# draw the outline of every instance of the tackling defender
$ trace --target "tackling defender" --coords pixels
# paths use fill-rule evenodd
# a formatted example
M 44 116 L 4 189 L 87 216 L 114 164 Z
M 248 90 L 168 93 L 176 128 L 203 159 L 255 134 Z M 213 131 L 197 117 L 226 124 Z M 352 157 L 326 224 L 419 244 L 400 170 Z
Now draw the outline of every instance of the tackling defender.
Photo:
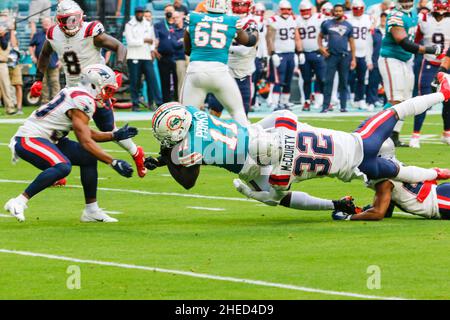
M 206 0 L 207 13 L 198 13 L 194 12 L 189 15 L 189 25 L 185 32 L 184 37 L 185 53 L 190 56 L 190 60 L 183 86 L 181 100 L 183 104 L 201 107 L 208 93 L 212 93 L 238 123 L 244 126 L 249 124 L 248 120 L 244 111 L 244 107 L 240 92 L 235 80 L 229 72 L 228 64 L 229 49 L 234 39 L 239 44 L 249 47 L 255 46 L 258 40 L 258 31 L 249 27 L 248 31 L 243 30 L 238 17 L 225 14 L 228 9 L 227 0 Z
M 81 218 L 81 222 L 117 222 L 117 219 L 110 217 L 99 208 L 96 197 L 97 187 L 97 159 L 109 165 L 122 176 L 131 177 L 133 169 L 127 162 L 113 158 L 98 146 L 96 142 L 117 141 L 131 138 L 137 134 L 137 129 L 126 126 L 112 132 L 98 132 L 89 128 L 89 120 L 93 117 L 98 103 L 106 99 L 110 99 L 118 88 L 114 72 L 105 65 L 98 64 L 89 66 L 82 70 L 78 86 L 63 89 L 48 103 L 35 110 L 19 129 L 11 140 L 10 146 L 15 162 L 20 157 L 42 171 L 21 195 L 9 200 L 3 207 L 21 222 L 25 221 L 24 211 L 27 207 L 27 202 L 37 194 L 70 174 L 72 165 L 80 166 L 80 174 L 84 192 L 86 205 Z M 78 142 L 72 141 L 66 137 L 72 129 L 75 134 Z
M 395 206 L 408 213 L 430 219 L 439 219 L 450 220 L 450 183 L 445 183 L 437 185 L 435 181 L 425 181 L 415 184 L 404 183 L 389 179 L 374 181 L 368 181 L 368 186 L 376 191 L 373 204 L 366 209 L 358 209 L 359 214 L 350 214 L 339 212 L 333 212 L 332 216 L 334 220 L 381 220 L 385 217 L 391 216 Z M 391 139 L 388 139 L 383 145 L 378 156 L 395 160 L 395 147 Z
M 56 12 L 57 25 L 52 26 L 47 32 L 47 39 L 39 56 L 37 80 L 33 85 L 31 89 L 32 96 L 41 96 L 43 75 L 48 67 L 52 53 L 56 52 L 63 65 L 67 88 L 77 86 L 80 80 L 81 69 L 93 64 L 106 64 L 101 54 L 101 48 L 117 52 L 117 61 L 115 67 L 115 72 L 119 87 L 121 86 L 122 76 L 126 62 L 126 47 L 116 39 L 106 34 L 103 26 L 99 21 L 87 22 L 83 21 L 83 12 L 77 3 L 71 0 L 63 0 L 58 5 Z M 100 131 L 106 132 L 116 130 L 114 118 L 113 107 L 110 99 L 98 107 L 94 115 L 93 119 Z M 147 172 L 143 163 L 145 156 L 142 147 L 138 146 L 129 138 L 118 142 L 121 147 L 128 151 L 133 158 L 137 168 L 138 175 L 143 178 Z
M 246 129 L 233 121 L 223 121 L 192 107 L 184 107 L 176 103 L 170 103 L 160 107 L 155 113 L 152 120 L 153 133 L 162 146 L 161 155 L 157 160 L 149 156 L 146 160 L 146 167 L 152 170 L 159 166 L 167 165 L 174 179 L 187 189 L 193 187 L 200 172 L 200 164 L 216 165 L 237 174 L 254 189 L 252 190 L 238 179 L 234 181 L 238 191 L 252 198 L 270 205 L 280 204 L 295 208 L 302 206 L 297 202 L 291 204 L 292 196 L 288 191 L 292 183 L 308 179 L 326 176 L 336 177 L 344 181 L 349 181 L 358 176 L 354 173 L 359 170 L 372 179 L 389 178 L 410 183 L 416 183 L 424 180 L 445 179 L 450 178 L 450 169 L 425 169 L 412 166 L 402 166 L 391 160 L 377 157 L 380 147 L 389 136 L 398 119 L 421 113 L 431 105 L 450 99 L 450 77 L 440 73 L 440 92 L 421 97 L 416 97 L 374 116 L 360 126 L 357 131 L 351 134 L 327 129 L 315 128 L 303 123 L 297 122 L 297 117 L 289 111 L 276 112 Z

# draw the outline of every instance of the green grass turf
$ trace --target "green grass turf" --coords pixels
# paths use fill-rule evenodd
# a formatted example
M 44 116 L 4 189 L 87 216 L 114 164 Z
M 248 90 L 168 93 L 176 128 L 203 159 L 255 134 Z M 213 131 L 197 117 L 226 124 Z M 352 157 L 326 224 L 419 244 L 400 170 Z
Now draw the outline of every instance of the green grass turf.
M 450 299 L 450 224 L 446 221 L 432 221 L 398 215 L 380 222 L 334 222 L 327 211 L 313 212 L 297 211 L 276 207 L 266 207 L 250 201 L 230 201 L 108 191 L 99 191 L 98 197 L 101 207 L 121 212 L 119 224 L 80 224 L 79 219 L 83 206 L 82 189 L 66 187 L 48 189 L 34 198 L 26 211 L 27 221 L 19 225 L 14 219 L 0 217 L 0 249 L 20 250 L 79 258 L 163 268 L 281 283 L 327 290 L 351 292 L 368 295 L 401 297 L 415 299 Z M 93 265 L 0 253 L 0 299 L 108 299 L 341 299 L 345 297 L 197 278 L 139 270 Z M 233 175 L 220 168 L 203 167 L 197 185 L 187 192 L 172 180 L 165 168 L 156 170 L 143 179 L 136 177 L 125 179 L 103 164 L 99 164 L 100 187 L 242 198 L 232 187 Z M 449 166 L 449 147 L 437 142 L 442 128 L 440 116 L 428 116 L 423 133 L 436 135 L 435 140 L 424 144 L 420 150 L 402 149 L 398 151 L 399 158 L 405 162 L 426 167 Z M 357 181 L 346 184 L 336 180 L 325 178 L 297 184 L 293 188 L 326 198 L 336 198 L 348 194 L 353 195 L 360 206 L 371 202 L 372 193 Z M 12 167 L 6 144 L 19 125 L 0 123 L 0 179 L 32 180 L 39 171 L 23 161 Z M 349 131 L 357 126 L 361 118 L 318 119 L 307 120 L 311 124 Z M 66 286 L 67 277 L 66 268 L 77 264 L 81 269 L 81 290 L 69 290 Z M 0 184 L 0 205 L 24 190 L 25 184 L 6 183 Z M 367 267 L 375 264 L 381 268 L 381 289 L 371 290 L 367 288 Z M 149 152 L 156 152 L 158 148 L 149 130 L 143 130 L 135 140 Z M 103 144 L 114 156 L 129 160 L 129 156 L 113 143 Z M 68 179 L 70 185 L 79 185 L 79 170 L 75 167 Z M 225 208 L 225 211 L 204 211 L 187 208 L 192 206 Z M 405 134 L 412 132 L 410 119 L 403 130 Z M 138 127 L 149 127 L 148 122 L 133 122 Z

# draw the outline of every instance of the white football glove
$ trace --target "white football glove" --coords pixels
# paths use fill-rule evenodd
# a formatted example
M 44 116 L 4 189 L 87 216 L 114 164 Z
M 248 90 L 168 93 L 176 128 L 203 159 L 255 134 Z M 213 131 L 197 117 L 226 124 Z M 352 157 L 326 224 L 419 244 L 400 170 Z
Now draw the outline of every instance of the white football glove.
M 281 59 L 277 54 L 273 54 L 271 57 L 272 62 L 274 67 L 276 68 L 280 66 L 281 62 Z
M 299 65 L 304 65 L 306 61 L 305 54 L 303 53 L 299 53 L 298 56 L 298 61 Z
M 286 192 L 276 190 L 272 188 L 268 191 L 255 191 L 253 190 L 243 182 L 239 179 L 233 179 L 233 183 L 237 191 L 247 197 L 258 201 L 270 206 L 277 206 L 282 198 L 286 195 Z

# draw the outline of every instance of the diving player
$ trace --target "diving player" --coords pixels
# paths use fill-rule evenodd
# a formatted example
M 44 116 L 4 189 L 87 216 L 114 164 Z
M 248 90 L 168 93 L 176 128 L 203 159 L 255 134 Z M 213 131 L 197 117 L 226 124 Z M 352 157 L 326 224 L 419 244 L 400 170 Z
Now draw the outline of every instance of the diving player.
M 450 4 L 445 0 L 434 0 L 432 13 L 424 14 L 419 17 L 419 22 L 416 34 L 416 43 L 419 43 L 423 38 L 424 45 L 428 46 L 433 45 L 437 45 L 441 46 L 444 52 L 450 47 Z M 428 54 L 424 56 L 420 70 L 418 82 L 418 89 L 419 95 L 427 94 L 432 92 L 431 84 L 437 73 L 442 59 L 445 55 L 436 56 Z M 420 132 L 426 116 L 426 111 L 422 114 L 414 117 L 414 130 L 410 141 L 409 146 L 413 148 L 420 148 Z
M 313 13 L 313 4 L 308 0 L 303 0 L 299 6 L 300 16 L 297 20 L 298 24 L 298 28 L 304 53 L 299 55 L 299 62 L 301 71 L 301 75 L 303 79 L 303 89 L 305 97 L 305 102 L 303 107 L 303 111 L 310 111 L 311 101 L 312 81 L 314 75 L 315 77 L 315 91 L 321 93 L 323 92 L 323 83 L 325 75 L 325 69 L 326 67 L 324 57 L 320 54 L 317 40 L 322 22 L 325 20 L 323 15 L 318 13 Z
M 295 67 L 295 54 L 302 52 L 300 37 L 295 17 L 292 12 L 292 7 L 289 1 L 285 0 L 279 1 L 279 14 L 273 16 L 269 18 L 267 35 L 266 37 L 269 55 L 271 56 L 270 74 L 274 84 L 272 95 L 272 104 L 276 110 L 290 109 L 290 102 L 289 104 L 291 83 Z
M 350 214 L 338 212 L 333 212 L 332 216 L 334 220 L 381 220 L 392 215 L 395 206 L 408 213 L 430 219 L 450 219 L 450 183 L 437 184 L 436 181 L 425 181 L 415 184 L 404 183 L 389 179 L 382 179 L 384 180 L 368 181 L 368 186 L 376 191 L 373 204 L 365 209 L 357 209 L 358 214 Z M 390 159 L 395 159 L 395 148 L 391 139 L 387 139 L 380 150 L 379 156 Z
M 228 65 L 230 73 L 235 80 L 238 86 L 246 115 L 249 113 L 252 96 L 252 76 L 255 70 L 255 61 L 257 49 L 256 47 L 258 43 L 251 47 L 241 45 L 233 42 L 229 50 L 229 54 Z M 252 4 L 252 0 L 231 0 L 231 6 L 233 14 L 241 18 L 240 23 L 243 25 L 242 30 L 249 32 L 260 32 L 256 22 L 249 14 Z M 208 106 L 212 114 L 220 118 L 223 110 L 223 107 L 214 95 L 210 95 L 208 101 Z
M 355 94 L 354 101 L 357 108 L 364 110 L 368 110 L 365 98 L 366 89 L 365 82 L 367 70 L 367 65 L 371 64 L 372 52 L 372 34 L 371 36 L 372 22 L 370 16 L 364 13 L 365 9 L 365 3 L 361 0 L 354 0 L 352 3 L 352 13 L 348 19 L 353 28 L 353 36 L 355 45 L 356 67 L 352 72 L 354 73 L 356 83 L 355 88 Z
M 73 87 L 78 85 L 82 69 L 93 64 L 106 64 L 101 54 L 102 47 L 117 53 L 117 61 L 115 67 L 115 73 L 119 87 L 121 86 L 122 76 L 126 62 L 126 47 L 116 39 L 106 34 L 103 26 L 99 21 L 87 22 L 83 21 L 83 12 L 77 3 L 71 0 L 63 0 L 57 6 L 56 15 L 57 25 L 51 26 L 47 33 L 47 39 L 39 56 L 37 80 L 31 87 L 31 96 L 41 96 L 43 75 L 48 67 L 52 53 L 56 52 L 63 66 L 66 79 L 66 87 Z M 116 129 L 111 101 L 99 106 L 94 114 L 93 119 L 100 131 L 112 131 Z M 129 138 L 118 142 L 121 147 L 128 151 L 133 158 L 137 168 L 138 175 L 143 178 L 147 172 L 143 163 L 145 156 L 142 147 L 138 146 Z
M 450 178 L 450 169 L 424 169 L 412 166 L 400 166 L 397 162 L 377 157 L 380 147 L 389 136 L 398 119 L 421 113 L 432 105 L 450 99 L 450 76 L 439 73 L 440 84 L 439 92 L 411 99 L 395 106 L 391 109 L 379 113 L 366 121 L 353 133 L 317 128 L 298 122 L 296 116 L 288 111 L 275 112 L 254 125 L 245 128 L 232 121 L 223 121 L 193 107 L 185 107 L 177 103 L 171 103 L 161 106 L 155 113 L 152 120 L 152 127 L 154 135 L 161 144 L 161 156 L 156 159 L 149 157 L 145 160 L 147 168 L 152 170 L 159 166 L 167 165 L 174 179 L 187 189 L 193 187 L 200 172 L 200 165 L 205 164 L 218 166 L 237 174 L 254 189 L 252 190 L 237 178 L 234 182 L 239 192 L 267 204 L 275 205 L 288 195 L 288 190 L 293 182 L 326 176 L 336 177 L 343 181 L 349 181 L 357 176 L 357 169 L 372 179 L 391 178 L 402 182 L 415 183 L 425 180 L 446 179 Z
M 191 56 L 183 86 L 181 100 L 183 104 L 199 107 L 202 106 L 208 93 L 212 93 L 240 125 L 247 126 L 249 123 L 247 119 L 238 85 L 229 72 L 228 62 L 230 46 L 234 40 L 239 44 L 249 47 L 255 46 L 258 40 L 258 31 L 250 28 L 244 32 L 238 17 L 225 14 L 228 9 L 227 0 L 206 0 L 207 13 L 191 13 L 189 17 L 189 25 L 185 32 L 184 37 L 185 53 Z
M 414 74 L 412 66 L 412 61 L 413 54 L 419 53 L 424 54 L 430 54 L 438 56 L 442 50 L 441 46 L 434 44 L 430 46 L 422 46 L 414 43 L 414 39 L 417 23 L 417 16 L 414 11 L 414 1 L 410 0 L 395 0 L 396 7 L 388 16 L 386 26 L 386 34 L 382 41 L 382 46 L 379 61 L 379 67 L 388 101 L 386 108 L 411 98 L 414 85 Z M 399 121 L 393 132 L 392 138 L 396 146 L 406 146 L 399 141 L 399 133 L 403 125 L 403 121 Z
M 77 86 L 62 89 L 49 103 L 45 104 L 33 112 L 19 129 L 11 140 L 10 146 L 15 162 L 20 157 L 42 171 L 26 189 L 23 193 L 7 202 L 3 207 L 21 222 L 25 221 L 24 212 L 30 199 L 59 180 L 64 178 L 70 174 L 72 165 L 80 166 L 80 174 L 84 192 L 86 206 L 81 217 L 81 222 L 117 222 L 117 219 L 108 216 L 98 205 L 96 196 L 97 190 L 97 159 L 109 165 L 121 175 L 128 178 L 132 176 L 133 169 L 127 162 L 115 159 L 99 147 L 97 142 L 118 141 L 131 138 L 137 134 L 137 129 L 126 126 L 110 132 L 98 132 L 89 128 L 89 121 L 94 115 L 97 105 L 103 101 L 111 98 L 118 87 L 114 72 L 107 66 L 100 64 L 94 64 L 83 69 L 80 73 L 80 82 Z M 78 141 L 71 141 L 66 137 L 72 129 Z

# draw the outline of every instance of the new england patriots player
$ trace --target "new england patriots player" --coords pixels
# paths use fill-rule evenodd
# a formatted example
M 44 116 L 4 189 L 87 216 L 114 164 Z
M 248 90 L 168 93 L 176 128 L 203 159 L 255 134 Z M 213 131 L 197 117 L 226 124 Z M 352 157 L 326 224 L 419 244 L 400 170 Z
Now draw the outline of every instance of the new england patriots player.
M 444 131 L 441 139 L 443 143 L 450 145 L 450 102 L 445 102 L 442 114 L 444 126 Z M 441 65 L 439 69 L 440 72 L 448 72 L 450 69 L 450 50 L 447 50 L 446 56 L 443 59 Z M 433 82 L 435 86 L 438 82 L 437 76 Z
M 411 98 L 414 85 L 414 74 L 412 64 L 412 58 L 415 53 L 439 55 L 443 49 L 438 45 L 422 46 L 414 43 L 414 39 L 417 23 L 417 16 L 414 10 L 414 1 L 408 0 L 395 0 L 396 6 L 388 16 L 386 26 L 386 34 L 382 41 L 382 46 L 379 61 L 379 67 L 388 101 L 386 108 Z M 404 146 L 399 139 L 399 133 L 403 125 L 403 121 L 399 121 L 393 132 L 392 138 L 397 146 Z
M 377 157 L 380 147 L 389 136 L 398 119 L 421 113 L 432 105 L 450 99 L 450 76 L 439 73 L 440 86 L 439 92 L 411 99 L 378 114 L 364 122 L 355 132 L 350 134 L 339 131 L 317 128 L 298 122 L 296 116 L 288 110 L 275 112 L 254 125 L 245 128 L 232 121 L 223 121 L 193 107 L 185 107 L 177 103 L 166 104 L 156 111 L 152 120 L 152 127 L 154 135 L 161 144 L 161 156 L 156 159 L 149 157 L 145 160 L 147 168 L 152 170 L 159 166 L 167 165 L 174 179 L 187 189 L 194 186 L 202 164 L 219 166 L 239 175 L 250 187 L 238 179 L 234 181 L 236 188 L 243 194 L 270 205 L 280 204 L 296 208 L 300 206 L 295 200 L 291 205 L 291 193 L 287 192 L 293 182 L 326 176 L 336 177 L 343 181 L 349 181 L 357 176 L 358 170 L 372 179 L 391 178 L 402 182 L 415 183 L 425 180 L 446 179 L 450 178 L 450 169 L 425 169 L 412 166 L 402 166 L 391 160 Z
M 424 181 L 416 184 L 404 183 L 389 179 L 381 179 L 383 180 L 368 181 L 367 186 L 375 191 L 375 195 L 373 203 L 364 209 L 357 209 L 358 214 L 350 214 L 338 212 L 333 212 L 332 216 L 334 220 L 381 220 L 385 217 L 391 217 L 395 207 L 399 207 L 402 211 L 428 219 L 439 219 L 450 220 L 450 183 L 437 184 L 436 181 Z M 387 139 L 380 150 L 379 156 L 382 157 L 395 160 L 395 146 L 391 139 Z
M 93 64 L 105 64 L 105 60 L 101 54 L 101 48 L 117 52 L 117 61 L 115 67 L 115 72 L 119 88 L 122 81 L 122 74 L 126 61 L 126 47 L 116 39 L 106 34 L 103 26 L 99 21 L 87 22 L 83 21 L 83 12 L 77 3 L 71 0 L 63 0 L 57 5 L 56 16 L 57 24 L 51 27 L 47 33 L 47 39 L 39 56 L 37 80 L 31 87 L 31 96 L 40 96 L 42 88 L 42 78 L 49 64 L 52 53 L 56 52 L 63 66 L 66 79 L 66 87 L 73 87 L 78 85 L 82 69 Z M 106 132 L 116 130 L 111 100 L 107 100 L 99 106 L 92 118 L 99 130 Z M 145 156 L 142 147 L 138 146 L 130 139 L 125 139 L 117 143 L 132 156 L 136 165 L 139 177 L 144 177 L 147 172 L 143 163 Z
M 372 34 L 371 36 L 372 22 L 370 16 L 364 13 L 365 9 L 365 3 L 361 0 L 355 0 L 351 3 L 352 13 L 348 18 L 348 23 L 349 21 L 353 28 L 353 35 L 355 46 L 356 66 L 352 73 L 351 77 L 355 80 L 355 85 L 354 90 L 355 94 L 354 101 L 357 108 L 365 110 L 367 109 L 365 98 L 366 87 L 365 82 L 367 70 L 367 65 L 371 64 L 372 52 Z
M 240 92 L 235 80 L 229 72 L 228 62 L 229 58 L 229 50 L 234 40 L 239 44 L 249 47 L 255 46 L 258 40 L 258 32 L 254 29 L 243 30 L 239 17 L 225 14 L 228 9 L 227 0 L 206 0 L 207 13 L 191 13 L 189 17 L 189 25 L 185 32 L 184 37 L 185 53 L 191 56 L 183 86 L 181 103 L 198 107 L 202 106 L 208 93 L 212 93 L 238 123 L 245 126 L 249 124 L 245 112 Z
M 269 55 L 271 56 L 270 74 L 270 78 L 274 84 L 272 95 L 272 104 L 276 110 L 289 109 L 290 105 L 289 101 L 290 97 L 291 82 L 296 64 L 296 53 L 302 52 L 301 42 L 296 20 L 293 14 L 290 2 L 286 0 L 279 1 L 279 13 L 269 18 L 268 23 L 268 28 L 266 37 Z
M 299 6 L 300 16 L 297 20 L 300 37 L 302 42 L 303 54 L 299 55 L 299 62 L 301 71 L 301 75 L 303 79 L 303 89 L 305 97 L 305 102 L 303 107 L 303 111 L 310 111 L 311 100 L 312 82 L 313 77 L 315 77 L 315 91 L 321 93 L 323 92 L 323 83 L 325 75 L 325 59 L 320 53 L 317 39 L 320 32 L 321 23 L 326 19 L 321 13 L 313 13 L 313 4 L 308 0 L 303 0 Z
M 80 174 L 84 192 L 86 206 L 81 217 L 81 222 L 117 222 L 117 219 L 110 217 L 99 208 L 97 201 L 97 164 L 98 160 L 109 165 L 121 175 L 128 178 L 132 176 L 133 169 L 127 162 L 115 159 L 99 147 L 97 142 L 118 141 L 131 138 L 137 134 L 137 129 L 126 126 L 114 131 L 106 132 L 98 132 L 90 129 L 89 122 L 92 118 L 99 103 L 106 99 L 110 99 L 118 87 L 114 72 L 108 67 L 102 64 L 94 64 L 83 69 L 80 73 L 80 83 L 76 86 L 62 89 L 53 100 L 34 111 L 19 129 L 11 140 L 10 146 L 15 162 L 19 158 L 23 159 L 42 171 L 26 189 L 18 196 L 9 200 L 3 207 L 21 222 L 25 220 L 24 212 L 30 199 L 59 180 L 64 178 L 70 174 L 72 165 L 80 166 Z M 66 137 L 72 129 L 75 134 L 78 142 L 72 141 Z
M 419 16 L 419 21 L 415 40 L 418 44 L 422 39 L 425 46 L 436 45 L 441 46 L 444 53 L 447 51 L 450 45 L 450 4 L 445 0 L 434 0 L 432 12 L 427 14 L 423 14 Z M 438 56 L 426 54 L 423 59 L 419 74 L 418 83 L 418 94 L 427 94 L 432 92 L 432 82 L 438 72 L 441 61 L 445 54 Z M 414 130 L 408 146 L 415 148 L 420 148 L 420 132 L 426 116 L 426 112 L 415 117 L 414 122 Z M 444 131 L 450 129 L 447 123 L 447 128 L 444 128 Z M 445 111 L 442 116 L 445 118 Z M 450 122 L 449 118 L 446 122 Z M 447 110 L 444 107 L 443 111 Z
M 250 108 L 252 96 L 252 76 L 255 71 L 255 62 L 258 41 L 253 47 L 241 45 L 239 43 L 233 42 L 229 50 L 229 54 L 228 65 L 230 73 L 235 80 L 238 86 L 246 115 L 248 114 Z M 242 30 L 249 32 L 253 32 L 255 31 L 259 33 L 259 29 L 257 23 L 249 14 L 252 4 L 252 0 L 232 0 L 231 5 L 232 13 L 240 18 L 240 23 L 243 25 Z M 210 95 L 208 101 L 208 105 L 211 112 L 214 116 L 220 117 L 223 111 L 223 107 L 214 95 Z

